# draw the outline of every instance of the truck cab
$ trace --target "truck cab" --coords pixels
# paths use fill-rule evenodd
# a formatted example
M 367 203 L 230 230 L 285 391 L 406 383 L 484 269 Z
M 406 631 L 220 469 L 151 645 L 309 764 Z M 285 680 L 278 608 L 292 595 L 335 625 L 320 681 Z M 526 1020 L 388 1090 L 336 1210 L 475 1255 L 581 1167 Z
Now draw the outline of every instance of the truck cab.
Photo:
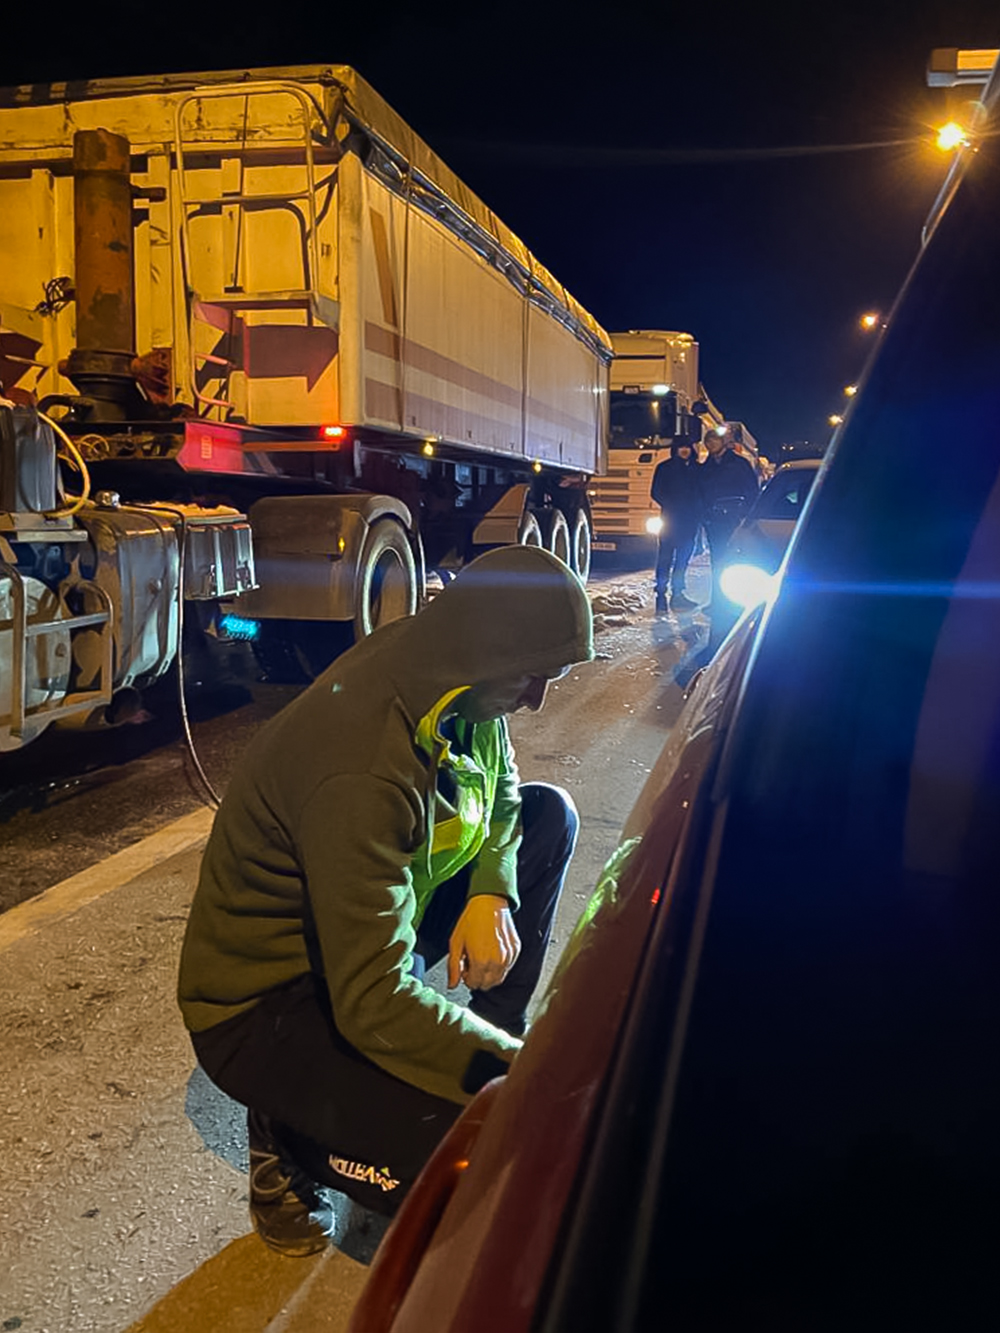
M 589 491 L 595 536 L 593 550 L 653 556 L 661 524 L 659 509 L 650 498 L 652 476 L 658 463 L 669 457 L 670 446 L 681 439 L 697 447 L 702 435 L 700 412 L 705 406 L 699 398 L 698 345 L 692 335 L 683 332 L 633 331 L 611 334 L 614 356 L 610 372 L 610 425 L 607 475 L 593 480 Z

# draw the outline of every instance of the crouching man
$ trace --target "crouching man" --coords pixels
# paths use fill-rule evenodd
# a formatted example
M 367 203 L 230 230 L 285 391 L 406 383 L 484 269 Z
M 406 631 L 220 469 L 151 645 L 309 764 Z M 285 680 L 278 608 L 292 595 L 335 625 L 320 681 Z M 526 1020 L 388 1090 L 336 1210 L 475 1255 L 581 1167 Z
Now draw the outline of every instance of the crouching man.
M 461 1108 L 486 1081 L 505 1070 L 518 1052 L 577 830 L 577 813 L 567 793 L 543 783 L 519 785 L 505 715 L 542 706 L 548 683 L 593 654 L 590 606 L 581 582 L 560 560 L 534 547 L 493 550 L 474 561 L 418 615 L 392 623 L 354 647 L 258 734 L 232 779 L 209 839 L 183 945 L 178 997 L 200 1063 L 217 1086 L 248 1108 L 251 1217 L 262 1239 L 285 1254 L 306 1255 L 324 1247 L 333 1218 L 316 1187 L 328 1186 L 379 1212 L 392 1214 Z M 468 1009 L 426 986 L 424 972 L 447 955 L 449 988 L 463 981 L 472 993 Z

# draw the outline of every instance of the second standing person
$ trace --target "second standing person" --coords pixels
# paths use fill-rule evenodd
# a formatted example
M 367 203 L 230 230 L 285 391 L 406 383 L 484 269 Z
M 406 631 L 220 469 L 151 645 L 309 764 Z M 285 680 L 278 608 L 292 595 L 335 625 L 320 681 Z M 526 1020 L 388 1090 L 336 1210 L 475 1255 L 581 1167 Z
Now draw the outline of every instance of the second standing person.
M 704 507 L 704 523 L 709 546 L 712 572 L 712 605 L 718 606 L 718 581 L 725 549 L 735 529 L 758 493 L 758 481 L 751 462 L 734 451 L 734 442 L 728 431 L 710 431 L 705 440 L 708 456 L 697 470 Z
M 681 443 L 673 445 L 670 458 L 659 464 L 654 473 L 650 497 L 660 506 L 663 524 L 659 537 L 655 576 L 656 612 L 665 612 L 669 607 L 673 610 L 692 610 L 698 605 L 684 591 L 686 573 L 702 518 L 703 507 L 699 482 L 699 470 L 690 444 Z

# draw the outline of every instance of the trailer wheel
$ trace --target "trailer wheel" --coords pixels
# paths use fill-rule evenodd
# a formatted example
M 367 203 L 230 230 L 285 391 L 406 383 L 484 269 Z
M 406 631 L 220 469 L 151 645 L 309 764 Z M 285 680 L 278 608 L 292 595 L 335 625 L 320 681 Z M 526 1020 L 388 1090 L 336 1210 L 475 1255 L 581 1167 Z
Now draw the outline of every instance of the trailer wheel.
M 518 532 L 518 543 L 525 546 L 540 547 L 545 546 L 539 521 L 536 515 L 529 510 L 523 515 Z
M 356 640 L 366 637 L 382 625 L 415 613 L 418 599 L 416 564 L 410 543 L 401 525 L 390 519 L 382 519 L 372 525 L 366 536 L 359 559 L 355 599 L 354 631 Z
M 588 581 L 590 572 L 592 555 L 592 533 L 590 516 L 586 506 L 579 508 L 573 520 L 570 537 L 571 553 L 571 566 L 584 584 Z
M 560 509 L 554 509 L 549 517 L 547 529 L 547 549 L 567 565 L 572 567 L 571 537 L 569 524 L 565 515 Z

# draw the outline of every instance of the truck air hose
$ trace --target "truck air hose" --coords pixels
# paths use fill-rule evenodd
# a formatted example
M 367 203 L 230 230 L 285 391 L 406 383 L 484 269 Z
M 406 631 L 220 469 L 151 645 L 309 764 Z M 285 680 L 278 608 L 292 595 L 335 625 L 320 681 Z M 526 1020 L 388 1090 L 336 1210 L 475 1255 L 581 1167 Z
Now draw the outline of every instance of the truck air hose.
M 221 805 L 221 799 L 208 777 L 198 755 L 190 725 L 184 680 L 183 641 L 184 625 L 184 592 L 187 521 L 184 510 L 159 503 L 156 507 L 130 506 L 144 511 L 153 516 L 166 512 L 175 515 L 180 521 L 178 548 L 177 612 L 178 616 L 177 639 L 177 671 L 178 699 L 186 745 L 198 776 L 209 799 L 209 804 L 216 809 Z
M 90 474 L 82 456 L 71 438 L 56 421 L 39 410 L 38 417 L 49 425 L 60 439 L 68 452 L 68 461 L 80 472 L 82 480 L 82 491 L 78 496 L 66 497 L 68 504 L 46 514 L 47 518 L 69 517 L 76 514 L 89 500 L 91 488 Z

